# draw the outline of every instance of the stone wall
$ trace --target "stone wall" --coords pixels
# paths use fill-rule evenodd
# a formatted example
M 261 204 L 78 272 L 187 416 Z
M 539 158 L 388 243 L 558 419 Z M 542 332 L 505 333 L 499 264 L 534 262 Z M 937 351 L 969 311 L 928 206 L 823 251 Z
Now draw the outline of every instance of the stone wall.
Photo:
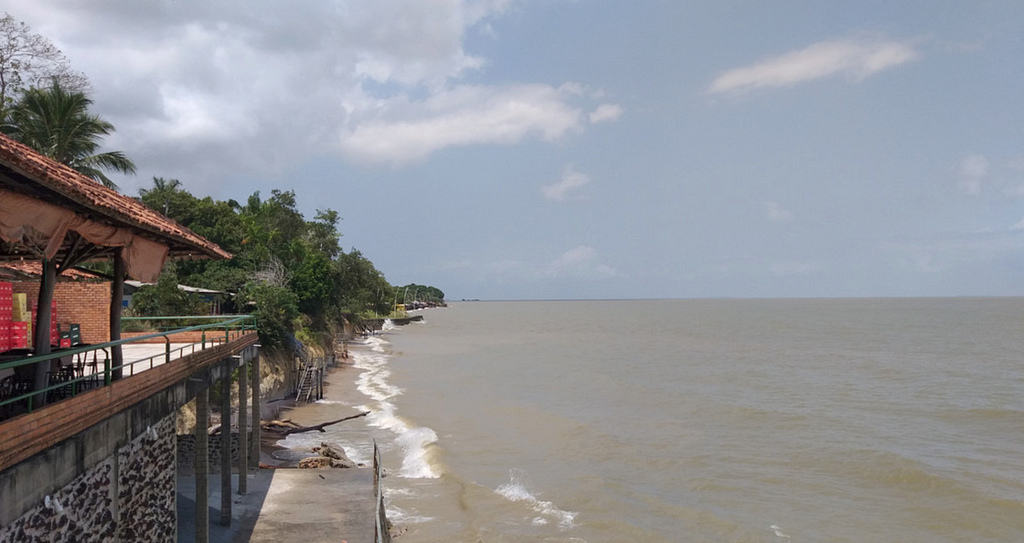
M 195 446 L 195 434 L 177 434 L 177 467 L 188 474 L 194 470 Z M 209 473 L 220 473 L 221 461 L 221 436 L 210 436 L 208 441 L 209 457 Z M 231 464 L 233 469 L 237 469 L 239 462 L 238 434 L 233 432 L 231 436 Z M 253 434 L 249 431 L 247 438 L 251 447 Z
M 175 543 L 176 535 L 174 415 L 170 415 L 117 451 L 116 458 L 108 458 L 78 477 L 19 518 L 0 529 L 0 541 L 35 543 L 142 541 L 161 543 Z M 118 511 L 124 512 L 118 519 Z
M 162 420 L 149 436 L 143 435 L 118 451 L 119 481 L 120 540 L 175 543 L 177 522 L 176 513 L 176 475 L 175 416 L 171 415 Z

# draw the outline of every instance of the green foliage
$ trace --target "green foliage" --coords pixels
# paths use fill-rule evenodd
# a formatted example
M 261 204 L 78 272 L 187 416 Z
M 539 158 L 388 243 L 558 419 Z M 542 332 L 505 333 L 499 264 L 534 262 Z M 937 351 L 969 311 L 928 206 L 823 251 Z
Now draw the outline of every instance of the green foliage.
M 178 289 L 178 276 L 173 262 L 169 262 L 155 285 L 144 285 L 133 295 L 129 308 L 134 316 L 174 316 L 201 315 L 207 312 L 207 306 L 197 295 Z
M 298 268 L 291 277 L 290 286 L 297 297 L 300 311 L 313 316 L 323 315 L 331 300 L 331 292 L 335 278 L 330 261 L 324 254 L 317 252 L 311 252 L 307 257 L 303 259 Z
M 357 250 L 353 248 L 351 252 L 340 254 L 336 262 L 337 279 L 339 288 L 335 290 L 337 306 L 343 314 L 359 315 L 368 311 L 380 315 L 386 315 L 390 313 L 392 304 L 394 300 L 394 289 L 385 279 L 383 274 L 375 268 L 372 262 L 367 259 Z
M 307 221 L 298 210 L 295 192 L 274 190 L 266 200 L 256 191 L 241 205 L 234 201 L 215 201 L 210 198 L 198 199 L 191 195 L 179 181 L 154 177 L 153 188 L 140 190 L 140 201 L 215 242 L 235 256 L 229 261 L 192 261 L 179 263 L 177 268 L 182 284 L 238 293 L 233 302 L 237 312 L 256 314 L 263 345 L 268 348 L 287 348 L 290 335 L 310 339 L 329 337 L 330 330 L 344 319 L 370 318 L 390 314 L 397 292 L 374 265 L 356 249 L 346 252 L 340 247 L 339 214 L 332 209 L 318 210 L 313 221 Z M 431 287 L 420 287 L 420 299 L 443 299 L 443 293 Z
M 432 286 L 420 285 L 413 283 L 397 288 L 399 292 L 399 303 L 403 303 L 415 301 L 440 303 L 444 301 L 445 296 L 444 292 L 437 288 Z
M 293 331 L 292 322 L 299 317 L 298 304 L 298 297 L 287 287 L 273 285 L 268 283 L 249 283 L 243 291 L 239 293 L 239 297 L 245 306 L 254 309 L 250 312 L 256 316 L 261 344 L 266 348 L 273 350 L 278 350 L 288 348 L 288 339 Z

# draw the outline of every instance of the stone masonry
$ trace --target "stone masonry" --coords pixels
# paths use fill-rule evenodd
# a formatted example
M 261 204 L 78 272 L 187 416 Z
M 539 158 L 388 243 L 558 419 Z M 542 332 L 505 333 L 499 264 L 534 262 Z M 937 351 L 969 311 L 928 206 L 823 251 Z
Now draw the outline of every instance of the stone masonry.
M 36 543 L 143 541 L 159 543 L 172 543 L 176 542 L 174 415 L 170 415 L 117 451 L 116 459 L 108 458 L 84 473 L 16 520 L 0 529 L 0 541 Z M 118 519 L 118 510 L 125 513 Z

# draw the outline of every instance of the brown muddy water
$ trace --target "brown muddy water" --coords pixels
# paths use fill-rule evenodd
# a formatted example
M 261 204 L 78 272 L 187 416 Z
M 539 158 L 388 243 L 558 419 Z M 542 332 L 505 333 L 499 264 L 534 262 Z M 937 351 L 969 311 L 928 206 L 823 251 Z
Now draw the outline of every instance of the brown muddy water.
M 387 508 L 403 543 L 548 541 L 557 542 L 1008 542 L 1024 540 L 1024 299 L 726 300 L 460 303 L 425 313 L 426 322 L 389 330 L 353 350 L 353 366 L 332 374 L 328 396 L 306 418 L 328 420 L 368 409 L 371 416 L 331 428 L 327 434 L 291 436 L 281 444 L 298 453 L 322 440 L 342 441 L 353 459 L 369 463 L 375 438 L 385 452 Z

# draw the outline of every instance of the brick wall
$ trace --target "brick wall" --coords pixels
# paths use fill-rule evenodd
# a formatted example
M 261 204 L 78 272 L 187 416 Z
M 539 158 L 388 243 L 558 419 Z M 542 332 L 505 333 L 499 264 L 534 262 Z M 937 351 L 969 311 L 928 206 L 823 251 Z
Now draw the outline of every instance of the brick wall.
M 59 325 L 81 324 L 82 343 L 97 344 L 108 342 L 109 338 L 111 283 L 99 281 L 59 281 L 54 288 L 54 298 L 57 303 L 57 321 Z M 27 294 L 30 308 L 38 298 L 40 282 L 13 282 L 13 292 Z

